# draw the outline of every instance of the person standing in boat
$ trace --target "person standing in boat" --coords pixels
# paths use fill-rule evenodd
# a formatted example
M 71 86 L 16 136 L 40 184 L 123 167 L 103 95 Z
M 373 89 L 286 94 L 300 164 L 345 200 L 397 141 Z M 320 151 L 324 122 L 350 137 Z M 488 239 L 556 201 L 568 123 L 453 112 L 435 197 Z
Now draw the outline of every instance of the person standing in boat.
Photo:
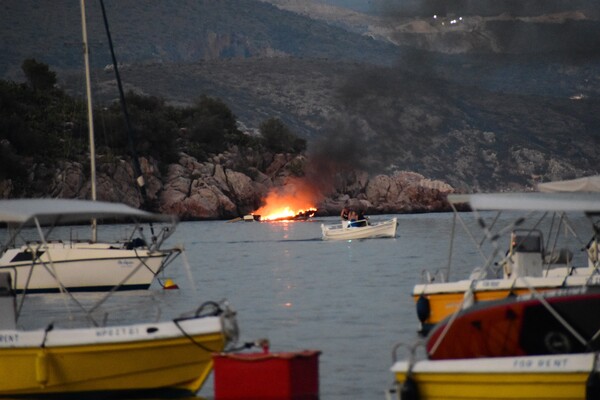
M 348 222 L 349 220 L 348 226 L 351 227 L 358 227 L 358 213 L 354 210 L 350 210 L 348 214 Z
M 340 215 L 343 221 L 347 221 L 349 217 L 349 209 L 346 207 L 345 206 L 342 210 Z

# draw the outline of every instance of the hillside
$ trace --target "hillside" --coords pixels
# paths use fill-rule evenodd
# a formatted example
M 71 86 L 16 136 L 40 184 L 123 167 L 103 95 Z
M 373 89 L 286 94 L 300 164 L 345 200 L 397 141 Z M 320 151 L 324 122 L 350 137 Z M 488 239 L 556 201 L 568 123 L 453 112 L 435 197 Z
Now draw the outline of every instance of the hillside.
M 285 1 L 180 0 L 172 2 L 126 0 L 107 3 L 112 33 L 126 89 L 165 98 L 170 104 L 191 104 L 203 94 L 223 99 L 249 132 L 269 117 L 279 117 L 297 134 L 309 140 L 309 149 L 371 172 L 416 171 L 428 177 L 444 180 L 461 190 L 501 190 L 530 187 L 535 180 L 567 179 L 599 172 L 596 152 L 599 139 L 598 103 L 600 72 L 598 23 L 593 9 L 557 9 L 551 1 L 534 16 L 527 6 L 509 18 L 493 12 L 483 16 L 470 12 L 470 24 L 441 29 L 421 14 L 412 16 L 388 8 L 383 16 L 321 6 L 299 10 L 277 8 L 299 2 Z M 78 1 L 58 0 L 51 8 L 40 2 L 8 0 L 0 5 L 2 29 L 0 76 L 21 80 L 20 64 L 25 57 L 36 57 L 58 72 L 60 85 L 72 93 L 83 93 L 81 57 L 77 48 L 80 33 Z M 93 45 L 94 92 L 98 102 L 112 102 L 117 96 L 109 59 L 98 9 L 89 3 L 89 37 L 102 39 Z M 8 30 L 14 20 L 27 21 Z M 444 18 L 452 18 L 453 10 L 445 10 Z
M 540 54 L 558 52 L 573 54 L 596 54 L 600 39 L 600 5 L 592 0 L 584 0 L 573 2 L 558 0 L 522 0 L 518 1 L 504 0 L 481 0 L 470 2 L 459 0 L 440 0 L 391 2 L 383 0 L 370 2 L 369 14 L 324 3 L 323 0 L 262 0 L 280 8 L 366 36 L 401 46 L 406 46 L 443 54 L 487 53 L 514 54 Z
M 309 138 L 309 149 L 314 152 L 324 152 L 329 157 L 373 172 L 416 171 L 434 179 L 442 179 L 462 190 L 502 190 L 532 185 L 533 179 L 552 180 L 597 173 L 598 116 L 599 101 L 590 98 L 576 99 L 501 93 L 420 76 L 395 67 L 366 67 L 362 64 L 281 58 L 277 59 L 214 61 L 185 65 L 150 65 L 125 67 L 122 74 L 128 88 L 153 95 L 160 95 L 175 103 L 190 103 L 202 93 L 224 99 L 244 125 L 252 127 L 271 116 L 278 116 L 297 133 Z M 105 97 L 113 89 L 110 74 L 102 74 Z
M 395 46 L 384 43 L 289 12 L 260 1 L 246 0 L 242 2 L 231 0 L 175 0 L 167 2 L 155 0 L 141 2 L 133 0 L 105 1 L 116 53 L 121 63 L 184 63 L 202 60 L 244 58 L 260 56 L 289 56 L 315 59 L 324 58 L 388 64 L 394 60 Z M 58 0 L 48 3 L 31 0 L 5 0 L 0 5 L 0 50 L 4 56 L 0 59 L 0 77 L 16 78 L 20 75 L 19 64 L 29 56 L 48 64 L 55 70 L 80 68 L 82 64 L 80 51 L 81 31 L 79 0 Z M 92 63 L 98 68 L 111 63 L 99 2 L 87 2 L 88 35 L 92 51 Z

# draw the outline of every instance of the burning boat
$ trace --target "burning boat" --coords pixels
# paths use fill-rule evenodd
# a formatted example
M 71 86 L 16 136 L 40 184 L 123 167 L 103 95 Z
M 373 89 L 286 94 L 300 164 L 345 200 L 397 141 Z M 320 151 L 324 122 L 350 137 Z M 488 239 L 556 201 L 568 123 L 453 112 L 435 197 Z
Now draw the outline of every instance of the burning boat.
M 305 221 L 313 217 L 317 211 L 316 207 L 305 210 L 292 211 L 288 208 L 282 212 L 278 212 L 263 216 L 259 214 L 249 214 L 244 216 L 243 220 L 247 222 L 259 221 L 260 222 L 268 222 L 291 221 Z
M 251 217 L 245 215 L 244 220 L 254 220 L 264 222 L 293 221 L 305 221 L 313 217 L 317 211 L 316 205 L 318 201 L 319 194 L 313 189 L 309 188 L 307 184 L 297 181 L 283 187 L 272 190 L 267 196 L 262 207 L 251 213 Z

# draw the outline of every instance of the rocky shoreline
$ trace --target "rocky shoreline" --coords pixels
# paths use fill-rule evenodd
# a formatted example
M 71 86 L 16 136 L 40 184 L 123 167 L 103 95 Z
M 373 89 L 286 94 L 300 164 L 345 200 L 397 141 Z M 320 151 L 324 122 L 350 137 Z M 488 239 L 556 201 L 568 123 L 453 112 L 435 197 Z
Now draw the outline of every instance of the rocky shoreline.
M 181 220 L 225 220 L 240 217 L 258 209 L 269 192 L 295 185 L 303 181 L 302 186 L 311 186 L 301 172 L 307 161 L 305 155 L 282 154 L 271 154 L 261 155 L 260 163 L 264 168 L 253 168 L 240 161 L 244 157 L 235 149 L 202 162 L 185 153 L 180 153 L 179 162 L 168 165 L 166 173 L 161 173 L 155 160 L 144 158 L 140 159 L 146 182 L 148 204 L 144 204 L 140 192 L 134 184 L 134 172 L 130 162 L 123 160 L 108 161 L 100 159 L 97 163 L 97 186 L 98 200 L 123 203 L 156 212 L 176 215 Z M 358 208 L 369 214 L 436 212 L 450 210 L 446 197 L 455 190 L 445 182 L 429 179 L 418 173 L 404 171 L 391 174 L 370 176 L 365 171 L 353 171 L 343 176 L 343 180 L 337 175 L 325 194 L 321 189 L 314 191 L 313 196 L 318 216 L 337 215 L 344 206 Z M 79 162 L 62 161 L 53 169 L 38 164 L 31 168 L 27 181 L 33 191 L 27 197 L 75 198 L 85 199 L 90 197 L 90 180 L 85 178 L 86 168 Z M 3 198 L 17 197 L 11 180 L 0 181 L 0 193 Z

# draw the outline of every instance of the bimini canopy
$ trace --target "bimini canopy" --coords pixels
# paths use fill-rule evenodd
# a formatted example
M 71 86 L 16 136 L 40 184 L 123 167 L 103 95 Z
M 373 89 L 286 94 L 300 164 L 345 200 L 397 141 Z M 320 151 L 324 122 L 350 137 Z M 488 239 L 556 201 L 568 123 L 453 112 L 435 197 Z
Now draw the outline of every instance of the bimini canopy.
M 32 223 L 36 217 L 41 224 L 55 224 L 84 222 L 93 219 L 123 219 L 146 220 L 173 222 L 175 217 L 146 212 L 123 204 L 97 201 L 64 199 L 13 199 L 9 200 L 0 200 L 0 222 L 22 224 Z
M 600 192 L 600 175 L 598 175 L 576 179 L 543 183 L 538 184 L 537 187 L 538 191 L 543 192 Z
M 481 210 L 495 210 L 499 211 L 506 210 L 537 211 L 576 211 L 596 213 L 600 211 L 600 192 L 595 193 L 587 192 L 562 192 L 554 193 L 525 192 L 521 193 L 496 193 L 480 194 L 448 195 L 448 201 L 452 204 L 459 204 L 468 203 L 472 209 Z

